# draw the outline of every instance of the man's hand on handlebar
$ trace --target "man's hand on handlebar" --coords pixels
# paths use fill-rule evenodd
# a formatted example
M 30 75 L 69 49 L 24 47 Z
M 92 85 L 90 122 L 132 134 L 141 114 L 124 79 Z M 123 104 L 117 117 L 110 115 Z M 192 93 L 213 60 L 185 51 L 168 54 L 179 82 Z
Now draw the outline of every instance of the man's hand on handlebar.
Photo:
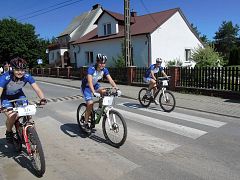
M 44 98 L 40 100 L 39 105 L 46 105 L 47 104 L 47 100 Z
M 94 97 L 98 97 L 98 98 L 102 95 L 100 93 L 96 92 L 94 92 L 93 95 Z

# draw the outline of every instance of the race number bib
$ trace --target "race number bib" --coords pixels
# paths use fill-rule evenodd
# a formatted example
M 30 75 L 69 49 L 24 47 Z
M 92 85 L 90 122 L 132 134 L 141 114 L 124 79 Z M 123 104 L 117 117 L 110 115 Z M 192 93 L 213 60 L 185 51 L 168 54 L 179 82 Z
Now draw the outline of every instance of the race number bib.
M 27 105 L 29 106 L 19 107 L 17 109 L 18 115 L 20 116 L 35 115 L 36 113 L 36 106 L 34 105 Z

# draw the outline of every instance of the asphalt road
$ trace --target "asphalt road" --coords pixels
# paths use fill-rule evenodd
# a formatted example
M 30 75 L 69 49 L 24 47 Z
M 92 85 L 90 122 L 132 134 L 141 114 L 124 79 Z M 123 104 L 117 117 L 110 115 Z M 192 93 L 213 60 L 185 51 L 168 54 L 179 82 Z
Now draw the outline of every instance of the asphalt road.
M 128 180 L 132 179 L 141 180 L 166 180 L 198 180 L 202 179 L 215 180 L 240 180 L 240 160 L 239 156 L 240 148 L 240 120 L 236 118 L 224 117 L 218 115 L 177 108 L 172 113 L 166 113 L 161 111 L 160 107 L 152 104 L 148 109 L 140 107 L 138 102 L 134 100 L 123 98 L 117 98 L 115 104 L 116 110 L 120 112 L 126 120 L 128 128 L 128 135 L 127 140 L 123 146 L 118 149 L 107 144 L 102 133 L 101 124 L 97 125 L 95 134 L 87 138 L 81 134 L 76 123 L 76 110 L 78 106 L 84 100 L 77 96 L 81 93 L 78 89 L 45 83 L 38 83 L 45 92 L 47 98 L 51 100 L 43 109 L 39 109 L 35 117 L 36 127 L 44 149 L 46 161 L 46 172 L 41 179 L 77 180 L 82 179 L 90 180 L 95 179 L 111 180 L 115 179 L 120 180 Z M 24 153 L 16 154 L 11 146 L 7 144 L 4 138 L 5 129 L 4 124 L 4 115 L 0 115 L 0 179 L 14 180 L 21 179 L 30 180 L 38 178 L 33 175 L 31 166 Z M 32 90 L 28 86 L 24 89 L 30 100 L 37 100 L 36 96 Z

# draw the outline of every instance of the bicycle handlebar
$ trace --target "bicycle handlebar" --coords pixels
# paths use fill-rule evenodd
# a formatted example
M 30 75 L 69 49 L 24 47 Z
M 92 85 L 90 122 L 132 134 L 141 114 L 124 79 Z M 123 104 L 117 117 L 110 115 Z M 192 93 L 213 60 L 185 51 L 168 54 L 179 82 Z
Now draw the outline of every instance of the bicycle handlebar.
M 116 96 L 120 96 L 121 95 L 121 91 L 118 89 L 112 88 L 114 87 L 107 87 L 103 89 L 107 91 L 98 98 L 102 98 L 106 96 L 114 96 L 114 97 Z M 114 89 L 115 91 L 116 92 L 111 91 Z
M 15 109 L 17 109 L 17 107 L 10 107 L 8 108 L 0 107 L 0 113 L 8 112 L 10 111 L 19 112 Z M 32 104 L 31 105 L 35 105 L 36 108 L 44 108 L 42 107 L 43 105 L 39 103 L 34 103 L 36 104 Z M 17 99 L 15 100 L 11 100 L 11 102 L 17 101 Z M 22 100 L 21 98 L 20 100 Z M 29 104 L 27 104 L 29 105 L 31 104 Z M 20 105 L 19 107 L 21 107 Z
M 168 77 L 159 77 L 156 79 L 161 80 L 170 80 L 171 76 L 166 76 Z

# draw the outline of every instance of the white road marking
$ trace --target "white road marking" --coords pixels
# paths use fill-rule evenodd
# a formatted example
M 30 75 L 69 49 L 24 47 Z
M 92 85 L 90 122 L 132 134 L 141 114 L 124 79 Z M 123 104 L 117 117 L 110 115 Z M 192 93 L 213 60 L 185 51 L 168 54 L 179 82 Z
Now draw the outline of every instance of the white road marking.
M 131 108 L 136 109 L 143 111 L 149 112 L 162 115 L 164 116 L 171 117 L 178 119 L 180 119 L 186 121 L 195 123 L 209 126 L 218 128 L 228 123 L 224 122 L 223 122 L 210 119 L 206 118 L 199 117 L 185 114 L 176 112 L 172 112 L 168 113 L 161 111 L 154 110 L 146 108 L 139 108 L 139 106 L 134 104 L 133 105 L 125 106 L 126 102 L 124 103 L 117 104 L 119 105 Z M 128 104 L 130 104 L 129 102 Z

